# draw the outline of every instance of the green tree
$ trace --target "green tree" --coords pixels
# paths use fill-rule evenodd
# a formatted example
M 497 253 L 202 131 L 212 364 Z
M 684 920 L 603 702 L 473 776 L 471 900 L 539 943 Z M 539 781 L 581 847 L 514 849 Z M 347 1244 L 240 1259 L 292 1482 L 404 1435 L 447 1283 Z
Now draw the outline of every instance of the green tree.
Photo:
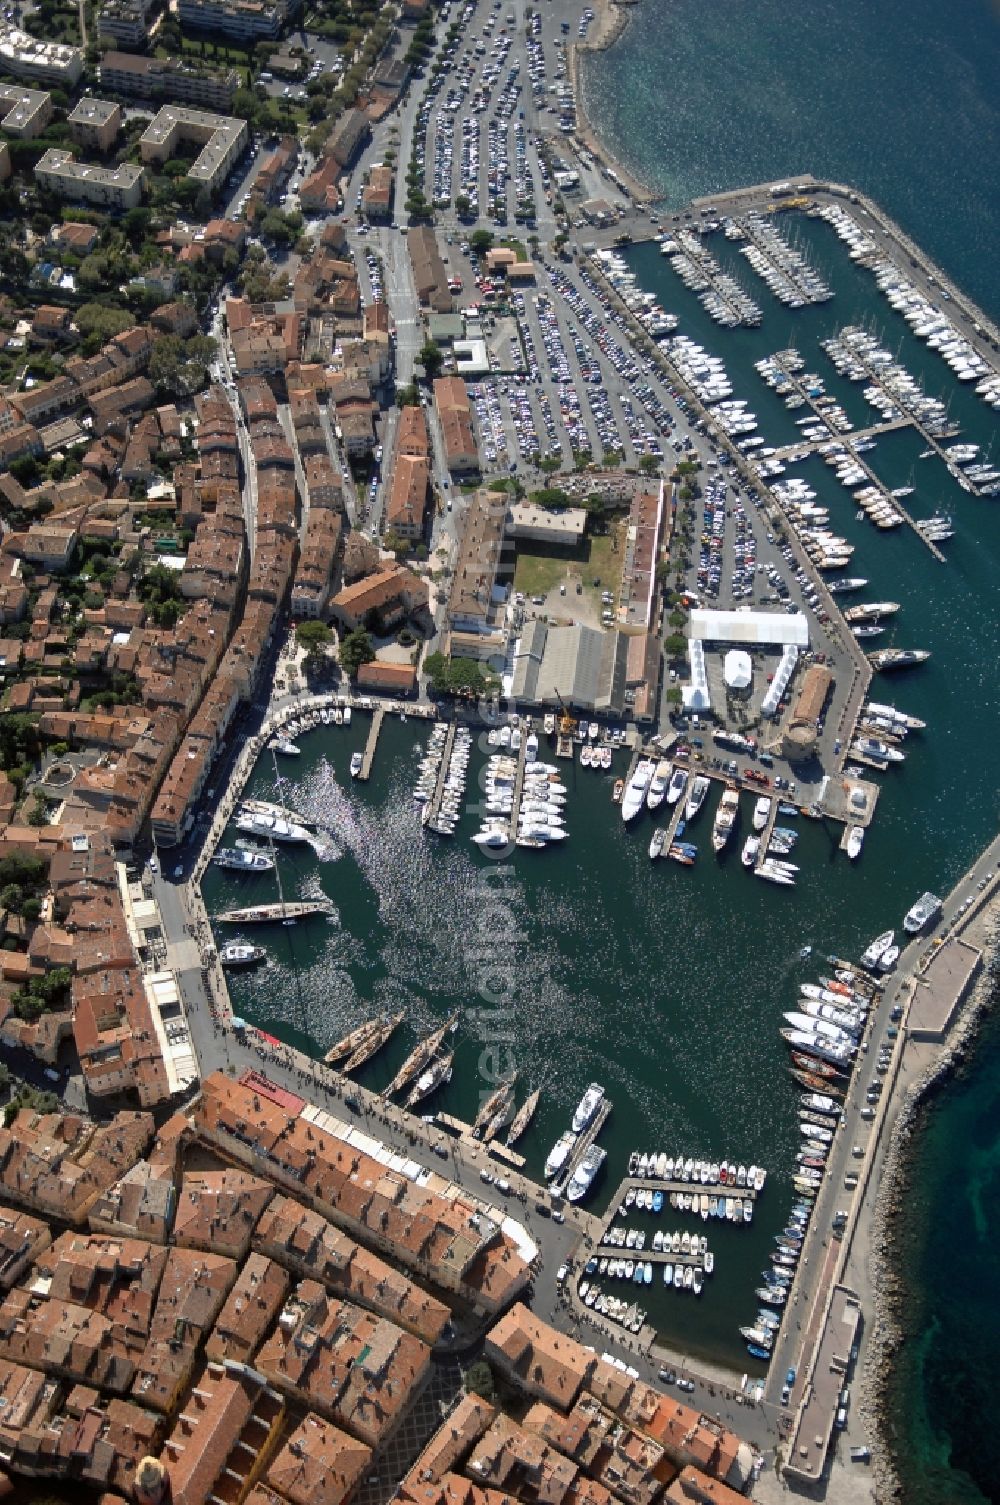
M 674 706 L 678 706 L 682 704 L 683 700 L 682 690 L 677 685 L 673 685 L 666 691 L 666 699 L 668 703 Z
M 317 620 L 311 620 L 299 624 L 296 629 L 296 640 L 299 646 L 305 648 L 309 658 L 318 659 L 323 656 L 323 651 L 333 640 L 334 635 L 332 630 L 327 624 Z
M 651 476 L 659 469 L 660 463 L 657 457 L 650 455 L 643 455 L 639 461 L 639 469 L 644 475 Z
M 432 380 L 439 374 L 443 364 L 443 354 L 436 342 L 429 339 L 424 343 L 419 353 L 419 359 L 426 372 L 428 379 Z
M 477 229 L 470 237 L 470 247 L 479 255 L 483 255 L 492 247 L 494 239 L 493 233 L 485 229 Z
M 375 651 L 370 635 L 364 628 L 358 628 L 346 634 L 341 641 L 339 656 L 342 669 L 351 679 L 356 676 L 361 665 L 374 659 Z
M 664 649 L 668 657 L 672 659 L 682 658 L 686 651 L 687 641 L 683 635 L 675 633 L 668 636 L 664 642 Z
M 492 1370 L 488 1362 L 484 1358 L 474 1362 L 465 1373 L 465 1387 L 467 1392 L 475 1394 L 487 1401 L 492 1401 L 495 1396 L 495 1383 Z

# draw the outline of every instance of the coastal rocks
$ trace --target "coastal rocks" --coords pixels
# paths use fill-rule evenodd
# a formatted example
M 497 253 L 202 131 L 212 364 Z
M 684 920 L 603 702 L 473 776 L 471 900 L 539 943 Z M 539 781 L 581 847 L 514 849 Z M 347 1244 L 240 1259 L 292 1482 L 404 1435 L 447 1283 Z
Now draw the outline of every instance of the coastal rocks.
M 908 1151 L 928 1104 L 927 1100 L 965 1058 L 984 1013 L 992 1006 L 1000 976 L 1000 901 L 994 900 L 987 909 L 983 972 L 956 1022 L 951 1036 L 937 1056 L 907 1092 L 899 1111 L 887 1152 L 870 1233 L 873 1317 L 866 1345 L 866 1360 L 860 1386 L 859 1412 L 872 1439 L 872 1478 L 874 1498 L 880 1502 L 903 1502 L 903 1491 L 894 1466 L 889 1430 L 888 1386 L 896 1353 L 908 1340 L 903 1318 L 908 1291 L 898 1272 L 898 1216 L 905 1208 L 910 1168 Z

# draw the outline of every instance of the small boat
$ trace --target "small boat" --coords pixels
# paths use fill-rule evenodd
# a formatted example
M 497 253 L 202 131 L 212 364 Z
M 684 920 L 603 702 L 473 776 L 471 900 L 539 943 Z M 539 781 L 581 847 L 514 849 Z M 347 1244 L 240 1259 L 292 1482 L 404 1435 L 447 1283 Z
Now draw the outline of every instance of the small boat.
M 685 807 L 685 820 L 690 821 L 698 814 L 702 807 L 710 785 L 710 780 L 705 776 L 699 775 L 694 778 Z
M 657 828 L 654 832 L 649 844 L 648 850 L 650 859 L 653 860 L 661 856 L 667 836 L 667 831 L 663 828 Z
M 360 775 L 363 768 L 363 754 L 359 751 L 355 751 L 352 755 L 350 763 L 350 769 L 351 777 L 357 779 Z
M 747 868 L 752 868 L 755 864 L 760 853 L 761 839 L 759 835 L 752 835 L 747 838 L 742 849 L 741 856 L 742 865 Z
M 894 930 L 888 930 L 876 938 L 867 948 L 861 956 L 861 965 L 869 969 L 875 967 L 883 954 L 894 943 Z
M 237 968 L 254 966 L 266 958 L 266 951 L 262 948 L 238 941 L 229 941 L 224 944 L 219 953 L 220 962 L 225 967 Z
M 615 781 L 612 794 L 613 802 L 619 804 L 621 803 L 623 797 L 625 786 L 625 781 L 620 778 Z
M 864 839 L 864 828 L 857 826 L 852 826 L 848 833 L 846 849 L 849 860 L 854 861 L 861 855 Z
M 271 745 L 276 752 L 286 756 L 297 757 L 301 755 L 301 750 L 294 742 L 287 738 L 276 738 Z

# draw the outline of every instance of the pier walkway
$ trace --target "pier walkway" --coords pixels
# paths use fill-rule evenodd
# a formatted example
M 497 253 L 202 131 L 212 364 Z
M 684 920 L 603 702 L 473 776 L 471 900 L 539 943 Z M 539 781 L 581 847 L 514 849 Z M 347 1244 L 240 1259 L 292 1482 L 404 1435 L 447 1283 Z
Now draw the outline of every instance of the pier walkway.
M 385 708 L 380 705 L 375 710 L 363 755 L 361 770 L 357 776 L 360 782 L 367 782 L 370 778 L 375 752 L 385 715 Z
M 875 424 L 862 429 L 854 429 L 842 434 L 838 431 L 832 431 L 831 436 L 845 441 L 880 437 L 888 433 L 912 426 L 912 421 L 908 416 Z M 829 440 L 808 440 L 803 438 L 796 442 L 777 448 L 772 458 L 784 461 L 797 458 L 802 458 L 827 444 Z
M 812 411 L 816 419 L 828 430 L 830 442 L 836 442 L 848 449 L 854 462 L 864 471 L 870 485 L 876 489 L 889 505 L 895 509 L 921 542 L 939 562 L 946 562 L 943 552 L 921 532 L 912 516 L 899 499 L 893 496 L 887 489 L 863 457 L 850 446 L 867 431 L 850 430 L 843 432 L 832 423 L 826 408 L 818 406 L 817 401 L 810 396 L 802 380 L 793 372 L 789 370 L 779 354 L 774 358 L 785 376 Z M 913 418 L 908 418 L 905 424 L 901 422 L 895 426 L 900 427 L 913 423 Z
M 577 1168 L 590 1148 L 597 1139 L 613 1108 L 612 1102 L 606 1096 L 601 1102 L 599 1109 L 592 1122 L 579 1138 L 568 1163 L 564 1175 L 551 1185 L 551 1190 L 554 1195 L 563 1195 Z
M 664 1213 L 668 1211 L 670 1194 L 734 1198 L 756 1202 L 758 1194 L 754 1187 L 740 1187 L 717 1181 L 705 1183 L 698 1181 L 666 1180 L 655 1177 L 639 1177 L 625 1176 L 609 1202 L 609 1209 L 604 1222 L 609 1225 L 619 1217 L 629 1190 L 639 1190 L 660 1191 L 664 1197 Z M 699 1216 L 692 1208 L 687 1216 Z M 682 1211 L 671 1207 L 670 1211 Z
M 510 836 L 512 840 L 516 838 L 524 785 L 526 758 L 527 729 L 522 727 L 521 744 L 518 751 L 517 762 L 513 791 L 510 822 Z
M 772 837 L 778 814 L 779 797 L 776 795 L 771 798 L 771 806 L 766 824 L 760 834 L 761 840 L 758 854 L 754 869 L 758 871 L 766 859 L 767 849 Z
M 677 829 L 684 816 L 684 812 L 689 792 L 695 775 L 689 771 L 683 792 L 673 808 L 667 831 L 667 835 L 661 855 L 665 859 L 669 854 L 669 849 L 676 839 Z

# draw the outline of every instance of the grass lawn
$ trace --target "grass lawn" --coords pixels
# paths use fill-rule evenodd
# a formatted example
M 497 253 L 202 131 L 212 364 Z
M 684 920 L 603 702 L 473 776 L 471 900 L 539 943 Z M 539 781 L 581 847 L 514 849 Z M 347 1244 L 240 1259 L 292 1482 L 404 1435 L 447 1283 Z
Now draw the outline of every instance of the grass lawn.
M 569 589 L 575 593 L 576 581 L 582 581 L 585 592 L 599 600 L 601 592 L 607 588 L 617 594 L 621 568 L 621 532 L 625 524 L 623 519 L 618 519 L 606 535 L 585 536 L 581 543 L 572 549 L 535 542 L 518 544 L 513 587 L 527 596 L 548 595 L 565 580 Z

